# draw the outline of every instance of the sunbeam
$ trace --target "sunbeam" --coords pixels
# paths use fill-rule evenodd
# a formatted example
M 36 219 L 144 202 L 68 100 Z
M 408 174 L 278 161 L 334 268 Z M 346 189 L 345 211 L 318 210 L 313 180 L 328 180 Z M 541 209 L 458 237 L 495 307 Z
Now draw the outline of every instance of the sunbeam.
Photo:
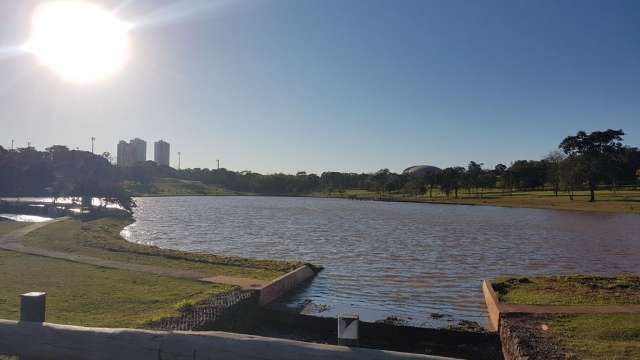
M 118 14 L 134 2 L 136 1 L 134 0 L 122 0 L 119 5 L 112 9 L 113 13 Z
M 14 89 L 17 84 L 21 82 L 33 74 L 35 70 L 33 67 L 29 67 L 21 71 L 16 74 L 10 79 L 4 79 L 0 84 L 0 98 L 6 94 Z
M 157 9 L 132 21 L 134 28 L 146 28 L 172 24 L 199 17 L 208 15 L 212 11 L 220 8 L 230 3 L 230 0 L 206 0 L 192 1 L 185 0 L 178 1 Z
M 22 46 L 9 46 L 7 47 L 0 47 L 0 61 L 3 60 L 9 59 L 27 54 L 27 53 L 23 48 Z

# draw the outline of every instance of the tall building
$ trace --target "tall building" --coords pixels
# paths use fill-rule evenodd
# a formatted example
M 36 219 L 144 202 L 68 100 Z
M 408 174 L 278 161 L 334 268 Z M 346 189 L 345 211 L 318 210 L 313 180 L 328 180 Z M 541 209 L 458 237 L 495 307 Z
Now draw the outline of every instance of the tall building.
M 143 140 L 138 138 L 134 138 L 136 139 L 130 140 L 130 146 L 132 147 L 132 151 L 134 164 L 138 162 L 142 162 L 146 161 L 146 142 Z
M 129 143 L 122 140 L 118 143 L 117 150 L 117 165 L 125 167 L 134 165 L 135 163 L 142 162 L 146 161 L 146 143 L 143 139 L 136 138 L 129 141 Z
M 160 140 L 154 143 L 154 160 L 158 165 L 162 165 L 169 166 L 170 160 L 170 144 L 162 140 Z
M 128 145 L 129 145 L 126 141 L 122 140 L 118 142 L 117 149 L 117 165 L 120 166 L 127 166 L 131 163 L 130 158 L 130 153 L 128 149 Z

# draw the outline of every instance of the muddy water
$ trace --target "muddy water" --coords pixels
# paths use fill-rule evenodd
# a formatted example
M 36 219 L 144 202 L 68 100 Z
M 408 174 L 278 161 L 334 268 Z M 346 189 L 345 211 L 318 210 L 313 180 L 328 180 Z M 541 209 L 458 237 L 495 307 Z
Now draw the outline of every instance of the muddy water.
M 485 323 L 485 314 L 480 285 L 482 279 L 505 275 L 590 273 L 613 274 L 624 272 L 640 272 L 640 216 L 527 209 L 356 201 L 332 199 L 257 197 L 168 197 L 137 199 L 136 222 L 122 233 L 131 241 L 152 244 L 168 248 L 260 258 L 301 260 L 322 265 L 326 268 L 310 285 L 287 300 L 290 305 L 305 304 L 319 315 L 331 316 L 339 312 L 358 312 L 363 319 L 374 320 L 396 316 L 414 325 L 440 326 L 463 319 Z

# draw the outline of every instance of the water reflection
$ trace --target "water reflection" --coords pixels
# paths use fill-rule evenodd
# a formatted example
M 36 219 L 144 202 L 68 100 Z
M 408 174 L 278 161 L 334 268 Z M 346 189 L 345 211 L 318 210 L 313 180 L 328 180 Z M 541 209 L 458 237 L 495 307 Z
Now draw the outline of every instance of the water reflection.
M 0 214 L 0 218 L 5 218 L 13 221 L 22 222 L 43 222 L 51 220 L 53 218 L 32 215 L 12 214 Z
M 137 198 L 136 221 L 123 233 L 129 240 L 171 248 L 260 258 L 304 260 L 327 267 L 310 285 L 291 299 L 291 304 L 308 306 L 308 301 L 329 306 L 320 315 L 331 315 L 340 311 L 358 311 L 364 319 L 373 320 L 392 315 L 403 317 L 418 325 L 433 325 L 435 320 L 465 319 L 484 322 L 484 305 L 480 290 L 481 279 L 505 275 L 576 273 L 611 274 L 640 271 L 640 216 L 565 212 L 548 210 L 354 201 L 329 199 L 249 197 L 184 197 L 180 198 Z

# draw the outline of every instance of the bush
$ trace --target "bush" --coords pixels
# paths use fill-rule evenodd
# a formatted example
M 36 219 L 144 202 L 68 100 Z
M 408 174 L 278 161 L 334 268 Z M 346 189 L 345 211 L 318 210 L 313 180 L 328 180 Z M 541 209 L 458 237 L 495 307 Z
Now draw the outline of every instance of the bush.
M 182 300 L 175 305 L 176 310 L 180 312 L 181 313 L 187 313 L 192 312 L 195 306 L 195 303 L 191 300 Z

